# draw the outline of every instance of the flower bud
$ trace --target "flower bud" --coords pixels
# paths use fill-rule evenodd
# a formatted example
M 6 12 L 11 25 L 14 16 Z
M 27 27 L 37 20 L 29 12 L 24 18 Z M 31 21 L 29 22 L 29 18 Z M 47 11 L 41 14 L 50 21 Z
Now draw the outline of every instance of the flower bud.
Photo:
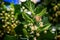
M 38 22 L 39 21 L 41 21 L 41 17 L 39 16 L 35 16 L 35 20 Z

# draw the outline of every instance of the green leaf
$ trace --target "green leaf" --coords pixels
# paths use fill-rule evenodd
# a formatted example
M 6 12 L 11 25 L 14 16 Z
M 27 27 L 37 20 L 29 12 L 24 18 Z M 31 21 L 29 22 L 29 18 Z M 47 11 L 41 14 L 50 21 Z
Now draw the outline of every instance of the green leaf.
M 19 13 L 16 13 L 15 16 L 16 20 L 18 17 Z
M 36 15 L 41 16 L 42 16 L 46 14 L 46 8 L 44 8 L 41 12 Z
M 24 5 L 27 9 L 28 7 L 28 10 L 32 12 L 32 15 L 35 15 L 34 11 L 35 7 L 35 6 L 31 1 L 27 1 Z
M 36 12 L 37 14 L 41 12 L 44 7 L 45 9 L 45 6 L 41 4 L 39 4 L 39 6 L 38 4 L 34 10 L 35 10 L 35 14 Z
M 10 4 L 11 8 L 14 8 L 14 4 L 10 3 L 12 4 Z
M 3 5 L 3 8 L 6 9 L 6 5 Z
M 32 22 L 34 22 L 33 19 L 30 18 L 26 13 L 22 13 L 23 18 L 27 21 L 28 20 Z
M 16 36 L 6 35 L 4 38 L 4 40 L 17 40 Z
M 47 24 L 41 31 L 47 30 L 51 25 L 52 24 Z
M 43 20 L 44 24 L 49 23 L 48 17 L 43 16 L 42 22 Z
M 24 36 L 27 37 L 28 35 L 28 33 L 26 29 L 23 29 Z

